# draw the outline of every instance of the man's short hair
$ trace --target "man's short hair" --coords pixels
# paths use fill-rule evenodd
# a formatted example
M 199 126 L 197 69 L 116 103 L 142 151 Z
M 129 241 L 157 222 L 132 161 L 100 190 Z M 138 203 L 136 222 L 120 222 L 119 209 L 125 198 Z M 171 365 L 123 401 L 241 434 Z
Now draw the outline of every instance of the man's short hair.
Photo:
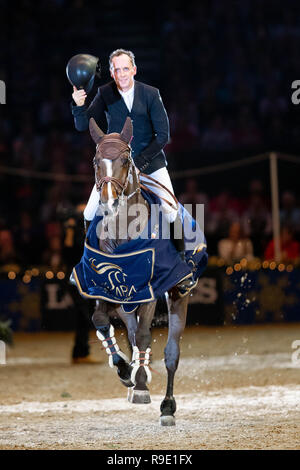
M 115 57 L 117 57 L 123 54 L 125 54 L 129 57 L 133 67 L 136 65 L 135 62 L 135 56 L 133 52 L 129 50 L 121 49 L 122 48 L 115 50 L 110 54 L 109 59 L 109 68 L 111 69 L 113 68 L 112 59 Z

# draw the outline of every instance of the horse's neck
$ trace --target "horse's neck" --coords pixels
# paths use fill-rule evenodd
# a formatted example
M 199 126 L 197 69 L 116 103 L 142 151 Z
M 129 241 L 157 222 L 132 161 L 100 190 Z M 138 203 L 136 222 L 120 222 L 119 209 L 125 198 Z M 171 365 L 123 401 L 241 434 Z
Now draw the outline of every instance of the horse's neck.
M 127 196 L 125 206 L 120 205 L 118 216 L 103 218 L 101 225 L 99 241 L 99 247 L 101 251 L 108 253 L 112 253 L 115 248 L 133 239 L 138 237 L 138 233 L 141 233 L 146 227 L 149 219 L 150 209 L 148 204 L 139 191 L 136 191 L 137 187 L 137 182 L 133 177 L 133 181 L 129 183 L 126 193 Z M 132 194 L 132 197 L 127 197 Z

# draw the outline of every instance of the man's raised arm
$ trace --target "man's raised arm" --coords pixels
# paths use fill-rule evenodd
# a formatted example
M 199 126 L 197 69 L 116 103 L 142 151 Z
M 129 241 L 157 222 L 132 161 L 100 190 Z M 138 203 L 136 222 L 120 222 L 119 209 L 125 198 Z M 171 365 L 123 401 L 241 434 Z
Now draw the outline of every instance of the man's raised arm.
M 74 117 L 75 128 L 79 131 L 84 131 L 88 129 L 89 125 L 89 120 L 92 116 L 102 129 L 104 123 L 106 123 L 104 109 L 105 111 L 105 105 L 103 100 L 99 89 L 94 99 L 88 108 L 86 107 L 85 102 L 87 96 L 85 91 L 83 89 L 79 90 L 74 86 L 73 89 L 74 91 L 72 95 L 75 105 L 72 102 L 71 107 L 72 113 Z

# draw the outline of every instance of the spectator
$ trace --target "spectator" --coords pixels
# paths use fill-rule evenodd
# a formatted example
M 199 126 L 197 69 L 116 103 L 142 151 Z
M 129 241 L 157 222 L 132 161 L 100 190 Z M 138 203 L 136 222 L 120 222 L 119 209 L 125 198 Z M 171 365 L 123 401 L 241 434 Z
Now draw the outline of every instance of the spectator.
M 180 194 L 178 199 L 181 204 L 192 204 L 192 211 L 191 215 L 196 219 L 196 213 L 197 215 L 196 208 L 197 204 L 204 204 L 204 217 L 206 222 L 209 213 L 208 209 L 209 203 L 209 199 L 207 194 L 203 192 L 199 192 L 198 187 L 198 183 L 196 178 L 188 178 L 185 182 L 185 188 L 184 192 Z
M 239 215 L 235 201 L 230 195 L 229 191 L 224 190 L 214 198 L 211 199 L 209 210 L 210 214 L 209 220 L 206 225 L 206 229 L 208 233 L 214 234 L 218 239 L 226 237 L 229 231 L 229 229 L 232 223 L 239 220 Z
M 10 230 L 6 228 L 2 228 L 1 230 L 0 228 L 0 264 L 3 265 L 17 262 L 17 258 L 16 253 L 13 236 L 11 231 Z
M 250 238 L 253 244 L 254 252 L 255 256 L 262 256 L 265 248 L 264 244 L 266 239 L 271 235 L 272 227 L 272 223 L 271 214 L 266 205 L 261 194 L 255 192 L 251 194 L 248 209 L 244 213 L 241 220 L 241 224 L 246 237 Z
M 208 216 L 205 220 L 205 234 L 207 237 L 210 249 L 210 253 L 217 253 L 218 241 L 222 238 L 226 238 L 232 223 L 239 220 L 239 215 L 235 206 L 235 202 L 226 189 L 210 200 Z
M 281 202 L 280 219 L 281 225 L 287 225 L 291 227 L 299 237 L 300 233 L 300 209 L 296 205 L 296 199 L 294 194 L 290 191 L 284 191 L 282 195 Z
M 48 246 L 45 251 L 42 258 L 44 264 L 50 267 L 55 271 L 59 270 L 63 267 L 62 246 L 62 241 L 60 236 L 54 235 L 49 238 L 48 242 Z
M 283 262 L 295 261 L 299 259 L 300 255 L 300 243 L 294 238 L 293 231 L 289 226 L 284 226 L 281 228 L 280 241 L 280 246 L 281 256 L 280 261 Z M 265 251 L 264 256 L 266 260 L 275 260 L 275 244 L 273 239 L 268 244 Z
M 16 248 L 18 255 L 18 257 L 22 260 L 22 264 L 26 267 L 29 265 L 40 262 L 40 259 L 42 247 L 42 242 L 39 223 L 37 219 L 34 226 L 31 214 L 29 211 L 22 211 L 18 219 L 18 223 L 14 229 L 14 236 Z
M 241 223 L 237 222 L 233 222 L 230 227 L 229 231 L 228 238 L 221 239 L 218 244 L 218 253 L 220 257 L 224 259 L 227 264 L 231 264 L 239 261 L 243 258 L 246 258 L 249 262 L 249 260 L 253 259 L 253 247 L 252 243 L 250 239 L 245 237 L 242 231 Z
M 262 201 L 265 206 L 268 207 L 270 202 L 268 197 L 266 197 L 265 192 L 265 184 L 260 179 L 256 178 L 255 178 L 251 180 L 248 186 L 248 194 L 245 194 L 243 198 L 240 199 L 241 209 L 240 215 L 241 213 L 241 215 L 248 209 L 252 202 L 252 198 L 256 195 L 261 198 Z

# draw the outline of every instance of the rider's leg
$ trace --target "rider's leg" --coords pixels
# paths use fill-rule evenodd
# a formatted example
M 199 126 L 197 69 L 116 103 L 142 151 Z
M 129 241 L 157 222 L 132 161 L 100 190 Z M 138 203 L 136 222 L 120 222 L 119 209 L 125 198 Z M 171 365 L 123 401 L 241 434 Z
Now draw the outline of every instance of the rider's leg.
M 161 200 L 162 208 L 166 217 L 166 218 L 170 225 L 170 237 L 176 249 L 180 255 L 183 261 L 185 260 L 184 255 L 184 238 L 181 230 L 177 238 L 176 229 L 178 223 L 180 226 L 180 218 L 177 210 L 162 199 Z M 155 179 L 160 183 L 164 185 L 173 195 L 174 193 L 173 185 L 170 178 L 169 173 L 166 167 L 165 167 L 153 172 L 150 176 Z M 145 179 L 147 178 L 140 177 L 145 186 L 149 187 L 157 196 L 162 197 L 166 199 L 174 206 L 175 202 L 173 198 L 163 188 L 159 188 L 151 185 L 151 180 Z
M 90 223 L 93 219 L 96 213 L 99 206 L 99 193 L 96 188 L 96 185 L 94 185 L 92 190 L 87 204 L 85 208 L 83 213 L 84 215 L 85 228 L 86 232 Z
M 163 167 L 148 175 L 155 179 L 162 184 L 174 195 L 174 190 L 172 184 L 167 168 Z M 162 188 L 154 186 L 151 181 L 147 179 L 140 175 L 140 179 L 145 186 L 149 187 L 157 196 L 162 197 L 170 202 L 175 207 L 175 202 L 173 198 Z M 168 204 L 162 199 L 161 201 L 163 210 L 167 219 L 169 223 L 173 223 L 177 216 L 177 209 L 176 209 Z
M 172 207 L 162 199 L 162 208 L 167 219 L 170 224 L 170 237 L 182 260 L 185 261 L 185 248 L 184 237 L 181 230 L 181 236 L 176 237 L 176 229 L 180 223 L 180 218 L 177 210 L 173 207 Z M 167 168 L 164 167 L 150 174 L 150 176 L 162 184 L 174 195 L 174 192 L 171 180 Z M 168 200 L 174 207 L 175 203 L 173 198 L 162 188 L 158 188 L 155 186 L 151 185 L 151 180 L 148 180 L 140 176 L 142 183 L 154 192 L 158 196 Z M 177 285 L 179 292 L 183 295 L 189 292 L 194 287 L 195 283 L 192 277 L 187 279 L 186 279 Z
M 176 237 L 176 230 L 177 224 L 180 219 L 177 210 L 162 199 L 161 200 L 162 208 L 164 212 L 165 216 L 167 220 L 170 224 L 170 237 L 176 249 L 179 253 L 182 259 L 184 260 L 184 238 L 181 232 L 179 237 Z M 172 183 L 167 169 L 168 168 L 164 167 L 150 174 L 150 176 L 157 180 L 158 182 L 162 184 L 173 194 L 174 194 Z M 171 203 L 174 207 L 175 203 L 173 198 L 162 188 L 157 187 L 152 185 L 150 180 L 145 179 L 147 178 L 140 177 L 145 186 L 149 187 L 156 195 L 165 199 Z

